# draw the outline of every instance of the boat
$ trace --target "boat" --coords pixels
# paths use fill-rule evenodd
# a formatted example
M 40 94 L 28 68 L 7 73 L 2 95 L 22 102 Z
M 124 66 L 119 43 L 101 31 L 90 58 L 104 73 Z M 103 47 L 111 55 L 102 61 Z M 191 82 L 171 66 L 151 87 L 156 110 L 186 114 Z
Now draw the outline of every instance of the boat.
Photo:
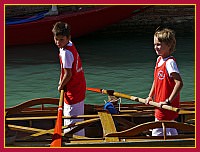
M 45 16 L 46 12 L 39 13 L 34 16 L 28 17 L 24 19 L 20 18 L 19 20 L 15 19 L 7 20 L 5 27 L 5 45 L 22 45 L 29 44 L 48 43 L 53 41 L 52 33 L 51 31 L 54 24 L 59 21 L 67 22 L 71 27 L 71 32 L 72 38 L 76 38 L 90 33 L 101 29 L 107 26 L 118 22 L 124 19 L 128 18 L 141 12 L 148 8 L 150 6 L 140 5 L 112 5 L 108 6 L 98 6 L 90 7 L 87 9 L 83 9 L 83 11 L 68 12 L 62 13 L 56 16 Z
M 154 106 L 140 103 L 127 104 L 118 101 L 118 103 L 114 105 L 118 112 L 113 114 L 107 108 L 106 110 L 104 105 L 85 104 L 85 111 L 84 115 L 74 116 L 62 116 L 61 119 L 68 119 L 72 118 L 77 119 L 83 118 L 85 120 L 68 126 L 62 126 L 61 130 L 68 127 L 74 127 L 71 131 L 66 134 L 61 134 L 62 139 L 61 146 L 65 147 L 120 147 L 124 146 L 129 147 L 195 147 L 195 101 L 187 101 L 181 102 L 181 107 L 179 110 L 179 116 L 177 121 L 164 121 L 154 122 Z M 6 134 L 6 139 L 10 139 L 7 135 L 11 131 L 14 135 L 14 140 L 12 143 L 7 140 L 6 146 L 23 147 L 50 147 L 54 133 L 55 135 L 54 129 L 56 124 L 59 102 L 59 98 L 36 98 L 38 99 L 33 99 L 12 107 L 5 109 Z M 168 136 L 152 137 L 151 134 L 151 129 L 155 128 L 160 127 L 164 130 L 169 127 L 172 127 L 177 129 L 180 134 L 176 136 Z M 85 137 L 74 135 L 74 133 L 84 128 L 85 130 Z M 117 98 L 117 100 L 122 100 L 121 98 Z M 110 92 L 107 89 L 106 92 Z

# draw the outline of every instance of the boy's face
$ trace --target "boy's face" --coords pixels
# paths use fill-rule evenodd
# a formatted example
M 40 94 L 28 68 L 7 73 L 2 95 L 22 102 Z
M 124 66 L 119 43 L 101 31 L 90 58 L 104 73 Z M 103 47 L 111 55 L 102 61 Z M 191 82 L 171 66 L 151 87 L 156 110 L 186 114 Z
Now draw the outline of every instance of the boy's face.
M 54 41 L 58 48 L 64 48 L 69 41 L 69 38 L 67 36 L 59 35 L 58 36 L 54 36 Z
M 160 42 L 157 37 L 154 37 L 154 48 L 157 54 L 158 55 L 163 57 L 164 58 L 169 56 L 170 54 L 170 47 L 163 42 Z

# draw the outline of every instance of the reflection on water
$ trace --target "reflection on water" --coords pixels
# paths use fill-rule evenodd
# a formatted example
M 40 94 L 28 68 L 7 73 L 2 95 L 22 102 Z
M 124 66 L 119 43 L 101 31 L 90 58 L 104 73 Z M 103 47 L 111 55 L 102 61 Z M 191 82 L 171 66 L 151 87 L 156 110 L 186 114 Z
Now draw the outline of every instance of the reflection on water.
M 113 89 L 118 92 L 122 92 L 128 94 L 144 98 L 148 95 L 153 79 L 153 73 L 155 62 L 157 57 L 153 49 L 153 42 L 152 35 L 134 35 L 131 33 L 127 35 L 111 35 L 108 37 L 89 36 L 73 40 L 73 41 L 78 49 L 82 60 L 88 87 L 92 87 L 108 89 Z M 45 97 L 59 97 L 59 93 L 57 91 L 57 87 L 59 72 L 58 49 L 53 44 L 47 44 L 23 46 L 18 46 L 6 47 L 6 107 L 9 107 L 30 99 Z M 188 100 L 194 100 L 194 86 L 195 59 L 194 40 L 193 35 L 189 34 L 187 35 L 177 37 L 177 50 L 174 55 L 177 60 L 180 72 L 184 82 L 184 87 L 181 93 L 181 99 L 185 101 Z M 103 103 L 103 100 L 107 98 L 105 95 L 98 94 L 90 92 L 87 92 L 86 103 Z M 122 102 L 133 102 L 123 99 Z

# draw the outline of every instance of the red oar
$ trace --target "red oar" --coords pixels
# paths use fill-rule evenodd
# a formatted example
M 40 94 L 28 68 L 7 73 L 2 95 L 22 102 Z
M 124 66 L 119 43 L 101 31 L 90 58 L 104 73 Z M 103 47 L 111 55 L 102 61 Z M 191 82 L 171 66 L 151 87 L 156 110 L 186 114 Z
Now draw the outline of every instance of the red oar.
M 50 146 L 51 147 L 61 147 L 62 139 L 62 118 L 63 108 L 62 108 L 64 97 L 64 90 L 61 90 L 59 103 L 58 110 L 57 118 L 55 127 L 53 136 L 52 137 L 52 142 Z
M 87 90 L 90 91 L 97 92 L 98 93 L 102 93 L 102 89 L 96 88 L 88 88 L 87 86 Z
M 99 93 L 106 94 L 118 97 L 124 98 L 135 101 L 143 103 L 147 102 L 146 101 L 146 99 L 141 98 L 133 96 L 132 96 L 125 94 L 117 92 L 116 92 L 113 90 L 108 90 L 96 88 L 87 88 L 88 91 L 98 92 Z M 162 108 L 165 109 L 170 110 L 175 112 L 179 112 L 181 110 L 178 108 L 167 105 L 163 105 Z M 151 101 L 148 103 L 153 106 L 157 107 L 161 108 L 160 107 L 159 103 Z

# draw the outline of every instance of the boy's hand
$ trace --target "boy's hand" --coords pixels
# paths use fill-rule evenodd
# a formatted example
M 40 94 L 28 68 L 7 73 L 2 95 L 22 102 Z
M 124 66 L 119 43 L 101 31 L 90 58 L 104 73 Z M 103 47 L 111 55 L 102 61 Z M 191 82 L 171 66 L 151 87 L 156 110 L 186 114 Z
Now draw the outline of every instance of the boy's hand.
M 58 91 L 60 92 L 63 88 L 62 89 L 61 85 L 58 86 Z
M 147 97 L 146 100 L 145 104 L 148 105 L 149 105 L 149 102 L 153 100 L 152 97 Z
M 167 100 L 160 102 L 159 101 L 160 107 L 161 109 L 163 105 L 170 105 L 170 103 L 168 99 Z

